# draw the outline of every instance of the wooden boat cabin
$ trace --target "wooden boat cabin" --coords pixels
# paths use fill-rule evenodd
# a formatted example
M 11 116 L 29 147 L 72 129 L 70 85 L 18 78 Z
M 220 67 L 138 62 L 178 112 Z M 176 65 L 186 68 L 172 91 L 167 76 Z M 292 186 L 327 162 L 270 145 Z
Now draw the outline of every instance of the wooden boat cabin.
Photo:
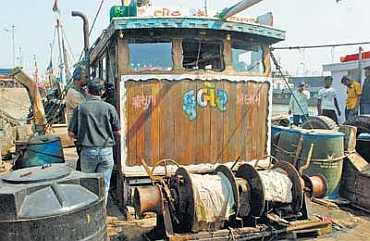
M 272 93 L 271 82 L 270 45 L 284 39 L 285 32 L 260 23 L 264 18 L 253 19 L 234 17 L 224 20 L 219 17 L 210 17 L 201 11 L 194 11 L 190 15 L 164 8 L 154 9 L 149 13 L 139 9 L 137 16 L 123 17 L 125 6 L 113 7 L 110 25 L 96 41 L 90 50 L 91 75 L 101 78 L 110 88 L 113 95 L 110 99 L 119 111 L 122 124 L 121 142 L 116 152 L 117 193 L 124 206 L 130 204 L 132 187 L 149 183 L 148 170 L 155 166 L 154 175 L 163 175 L 176 169 L 170 159 L 194 172 L 208 172 L 221 163 L 232 163 L 238 159 L 244 161 L 264 159 L 269 155 Z

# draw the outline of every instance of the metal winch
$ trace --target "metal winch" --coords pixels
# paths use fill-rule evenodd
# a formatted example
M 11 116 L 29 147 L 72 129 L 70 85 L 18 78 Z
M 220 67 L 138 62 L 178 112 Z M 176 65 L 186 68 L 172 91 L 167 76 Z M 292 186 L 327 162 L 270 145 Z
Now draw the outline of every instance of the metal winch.
M 311 195 L 317 195 L 312 191 L 317 189 L 317 177 L 313 180 L 308 177 L 302 178 L 298 172 L 290 163 L 280 161 L 274 164 L 269 168 L 260 168 L 247 164 L 243 164 L 234 172 L 226 166 L 220 165 L 212 173 L 202 174 L 192 174 L 182 167 L 178 168 L 174 175 L 167 178 L 158 179 L 152 186 L 136 188 L 134 194 L 134 204 L 137 215 L 142 215 L 148 212 L 155 212 L 157 216 L 157 231 L 168 237 L 176 233 L 193 233 L 230 228 L 254 227 L 260 223 L 275 223 L 282 225 L 291 220 L 304 219 L 308 218 L 305 201 L 305 191 L 309 191 Z

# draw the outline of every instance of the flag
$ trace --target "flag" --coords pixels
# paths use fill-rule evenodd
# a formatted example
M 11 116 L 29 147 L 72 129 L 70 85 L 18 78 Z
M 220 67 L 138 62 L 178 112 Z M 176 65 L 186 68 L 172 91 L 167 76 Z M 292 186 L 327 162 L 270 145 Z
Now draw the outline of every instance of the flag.
M 58 0 L 54 0 L 54 2 L 52 10 L 55 12 L 60 13 L 60 10 L 58 6 Z

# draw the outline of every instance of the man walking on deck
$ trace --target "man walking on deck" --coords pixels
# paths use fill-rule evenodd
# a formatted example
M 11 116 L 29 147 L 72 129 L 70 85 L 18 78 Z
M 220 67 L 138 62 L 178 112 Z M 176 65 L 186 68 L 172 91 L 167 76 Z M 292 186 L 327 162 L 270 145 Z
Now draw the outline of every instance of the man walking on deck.
M 307 120 L 309 114 L 308 109 L 308 101 L 310 97 L 310 93 L 306 90 L 305 89 L 305 83 L 303 82 L 301 83 L 300 83 L 296 91 L 293 92 L 290 99 L 289 106 L 289 114 L 293 114 L 293 124 L 297 126 Z
M 86 74 L 85 70 L 81 67 L 79 66 L 74 70 L 72 78 L 73 80 L 73 85 L 68 91 L 65 98 L 66 107 L 65 110 L 66 110 L 67 124 L 69 124 L 70 120 L 71 120 L 74 109 L 78 107 L 82 102 L 86 100 L 86 94 L 84 89 L 83 88 L 86 84 Z
M 81 171 L 89 173 L 102 173 L 104 177 L 105 187 L 105 197 L 107 201 L 111 176 L 114 164 L 113 155 L 113 147 L 115 144 L 115 138 L 119 136 L 120 128 L 120 123 L 117 111 L 113 106 L 101 100 L 102 86 L 100 80 L 95 80 L 88 83 L 88 95 L 87 100 L 74 110 L 71 121 L 68 128 L 69 136 L 77 140 L 77 141 L 81 147 Z
M 352 80 L 351 80 L 346 76 L 345 75 L 342 79 L 342 84 L 344 84 L 347 88 L 347 96 L 345 113 L 346 121 L 350 120 L 354 118 L 358 115 L 358 113 L 360 102 L 360 98 L 362 94 L 362 88 L 360 83 L 356 81 Z
M 339 110 L 336 94 L 335 89 L 331 87 L 333 79 L 331 76 L 327 76 L 324 80 L 324 88 L 320 89 L 318 95 L 318 100 L 317 107 L 319 116 L 320 115 L 326 116 L 338 123 L 337 116 L 337 112 L 339 116 L 341 115 L 340 108 Z
M 360 102 L 360 106 L 361 112 L 359 113 L 369 115 L 370 113 L 370 67 L 366 67 L 365 70 L 365 77 L 366 77 L 363 84 L 363 89 Z

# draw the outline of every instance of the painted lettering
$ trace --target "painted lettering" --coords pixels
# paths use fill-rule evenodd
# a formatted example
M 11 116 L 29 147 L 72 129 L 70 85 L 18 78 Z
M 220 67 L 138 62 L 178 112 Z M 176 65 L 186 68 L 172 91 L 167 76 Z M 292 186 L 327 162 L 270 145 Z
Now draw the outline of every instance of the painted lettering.
M 134 96 L 132 100 L 132 105 L 133 105 L 135 109 L 142 109 L 146 110 L 150 108 L 151 106 L 155 105 L 155 100 L 154 96 L 136 95 L 138 96 Z
M 191 120 L 195 120 L 197 116 L 197 105 L 203 108 L 205 108 L 208 106 L 212 108 L 217 108 L 220 112 L 226 111 L 226 107 L 228 100 L 228 96 L 225 90 L 221 89 L 216 89 L 214 84 L 206 83 L 203 88 L 198 89 L 197 91 L 193 90 L 186 91 L 183 97 L 183 110 L 187 117 Z

